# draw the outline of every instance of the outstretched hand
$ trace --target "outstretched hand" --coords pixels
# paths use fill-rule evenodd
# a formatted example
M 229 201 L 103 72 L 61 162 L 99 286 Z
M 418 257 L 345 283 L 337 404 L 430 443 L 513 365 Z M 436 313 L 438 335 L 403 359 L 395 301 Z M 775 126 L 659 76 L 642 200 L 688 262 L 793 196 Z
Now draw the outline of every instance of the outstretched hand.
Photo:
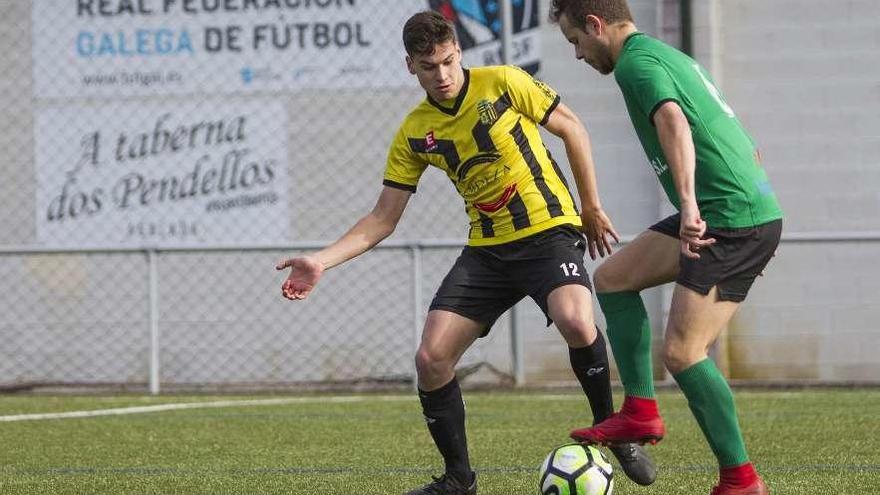
M 276 266 L 276 270 L 283 270 L 287 268 L 291 268 L 291 272 L 282 285 L 281 292 L 284 297 L 291 300 L 298 300 L 305 299 L 313 289 L 318 282 L 324 270 L 323 264 L 315 258 L 308 256 L 302 256 L 296 258 L 288 259 L 281 262 Z
M 611 239 L 618 243 L 620 242 L 619 237 L 610 220 L 603 210 L 600 208 L 592 211 L 585 211 L 582 215 L 582 230 L 587 239 L 589 254 L 592 260 L 597 259 L 597 254 L 601 257 L 612 254 Z

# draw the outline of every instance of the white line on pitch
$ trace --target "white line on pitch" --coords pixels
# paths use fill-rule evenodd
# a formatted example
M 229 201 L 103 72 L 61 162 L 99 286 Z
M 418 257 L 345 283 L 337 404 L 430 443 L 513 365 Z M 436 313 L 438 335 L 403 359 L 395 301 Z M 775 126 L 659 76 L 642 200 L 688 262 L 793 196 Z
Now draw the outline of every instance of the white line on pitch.
M 179 403 L 106 409 L 54 413 L 24 414 L 0 416 L 0 422 L 9 422 L 60 419 L 88 418 L 93 417 L 138 414 L 161 412 L 177 410 L 242 407 L 300 404 L 331 403 L 351 403 L 375 401 L 393 402 L 408 401 L 414 401 L 413 397 L 409 396 L 332 396 L 330 397 L 311 397 L 215 401 L 209 402 Z M 510 398 L 517 400 L 563 400 L 582 397 L 578 395 L 541 395 L 514 396 Z

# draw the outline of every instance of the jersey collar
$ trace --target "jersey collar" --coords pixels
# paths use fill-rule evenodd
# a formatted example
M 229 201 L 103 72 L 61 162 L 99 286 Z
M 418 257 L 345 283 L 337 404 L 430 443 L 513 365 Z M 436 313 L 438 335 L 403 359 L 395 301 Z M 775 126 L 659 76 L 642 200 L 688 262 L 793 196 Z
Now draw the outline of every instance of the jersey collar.
M 429 95 L 427 97 L 429 103 L 441 111 L 451 116 L 455 116 L 460 108 L 468 91 L 470 75 L 469 70 L 465 68 L 463 69 L 464 79 L 461 89 L 452 107 L 445 107 L 435 100 Z
M 645 33 L 637 31 L 628 35 L 624 42 L 622 46 L 624 50 L 631 40 L 632 40 L 636 37 L 642 35 L 646 34 Z

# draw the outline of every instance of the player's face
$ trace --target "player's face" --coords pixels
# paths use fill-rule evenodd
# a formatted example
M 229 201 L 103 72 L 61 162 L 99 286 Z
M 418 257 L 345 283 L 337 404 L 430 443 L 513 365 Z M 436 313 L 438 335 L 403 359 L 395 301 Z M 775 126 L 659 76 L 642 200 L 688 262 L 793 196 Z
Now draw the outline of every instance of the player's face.
M 571 21 L 567 15 L 563 14 L 559 19 L 559 27 L 566 39 L 574 46 L 576 58 L 585 62 L 602 74 L 610 74 L 614 69 L 614 63 L 608 41 L 599 33 L 603 32 L 601 21 L 594 16 L 588 16 L 583 28 L 579 27 Z
M 457 43 L 452 40 L 444 43 L 436 45 L 433 53 L 429 55 L 418 55 L 411 57 L 407 57 L 407 65 L 410 73 L 416 75 L 420 84 L 430 97 L 437 101 L 443 101 L 456 98 L 461 90 L 464 79 L 464 74 L 461 64 L 461 51 Z

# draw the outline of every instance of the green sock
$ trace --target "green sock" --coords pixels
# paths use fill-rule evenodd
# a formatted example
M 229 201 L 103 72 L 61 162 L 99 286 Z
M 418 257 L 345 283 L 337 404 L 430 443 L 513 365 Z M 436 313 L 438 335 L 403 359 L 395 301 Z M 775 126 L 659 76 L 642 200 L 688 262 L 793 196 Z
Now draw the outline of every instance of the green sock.
M 607 333 L 618 370 L 626 395 L 644 398 L 654 398 L 653 370 L 651 348 L 652 333 L 648 316 L 641 298 L 638 292 L 597 293 L 597 297 L 607 323 Z
M 737 417 L 733 394 L 727 382 L 713 361 L 708 358 L 673 376 L 688 400 L 688 404 L 721 467 L 737 466 L 749 462 Z

